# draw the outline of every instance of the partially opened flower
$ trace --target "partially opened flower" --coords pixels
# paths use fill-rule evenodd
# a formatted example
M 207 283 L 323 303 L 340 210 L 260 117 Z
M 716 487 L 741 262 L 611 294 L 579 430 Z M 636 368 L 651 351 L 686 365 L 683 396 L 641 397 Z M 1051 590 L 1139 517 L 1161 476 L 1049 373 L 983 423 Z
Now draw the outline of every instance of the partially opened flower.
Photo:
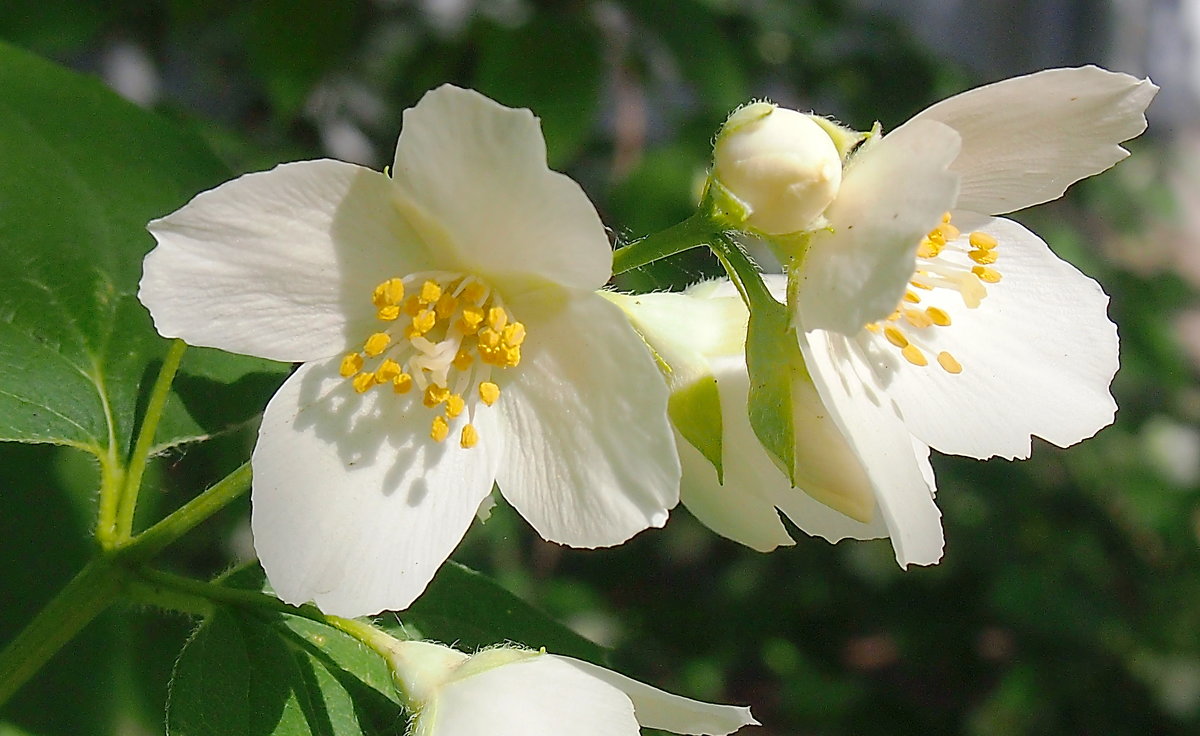
M 629 295 L 610 293 L 605 295 L 622 307 L 666 367 L 665 376 L 673 392 L 671 405 L 677 412 L 676 435 L 682 466 L 681 501 L 697 519 L 721 535 L 763 552 L 794 543 L 779 515 L 780 511 L 805 532 L 836 542 L 844 538 L 871 539 L 889 535 L 862 464 L 820 400 L 812 380 L 802 371 L 797 371 L 791 384 L 797 460 L 794 486 L 756 438 L 747 414 L 749 379 L 744 350 L 749 312 L 731 283 L 725 279 L 700 283 L 682 292 Z M 713 408 L 701 408 L 708 397 L 701 389 L 708 382 L 716 382 L 718 420 L 707 419 Z M 784 275 L 765 275 L 766 284 L 781 298 L 787 288 Z M 917 502 L 932 495 L 932 472 L 925 457 L 919 459 L 929 473 L 930 487 L 915 489 Z M 701 417 L 702 423 L 686 434 L 679 427 L 691 417 Z M 920 513 L 919 504 L 909 503 L 897 511 Z M 714 459 L 700 448 L 709 448 L 720 456 Z
M 530 111 L 507 109 L 472 91 L 446 86 L 429 93 L 405 117 L 391 176 L 331 159 L 287 164 L 228 182 L 149 226 L 159 245 L 146 259 L 140 294 L 162 335 L 275 360 L 305 363 L 283 385 L 266 409 L 253 459 L 253 529 L 256 548 L 275 592 L 287 602 L 314 601 L 328 612 L 351 616 L 407 607 L 460 540 L 493 483 L 545 539 L 592 548 L 620 543 L 647 526 L 661 526 L 677 499 L 679 468 L 665 412 L 666 393 L 651 357 L 620 311 L 593 292 L 610 278 L 611 253 L 602 224 L 578 184 L 547 168 L 541 131 Z
M 412 736 L 638 736 L 641 726 L 683 734 L 722 736 L 748 725 L 757 725 L 748 708 L 710 704 L 675 696 L 588 662 L 541 652 L 503 647 L 486 650 L 472 656 L 431 642 L 409 641 L 393 643 L 389 661 L 396 679 L 413 712 Z
M 1055 256 L 1038 237 L 1015 222 L 993 216 L 1054 199 L 1076 180 L 1101 172 L 1129 154 L 1118 145 L 1145 130 L 1144 111 L 1158 89 L 1148 81 L 1089 67 L 1045 71 L 976 89 L 936 104 L 878 142 L 868 141 L 846 161 L 839 190 L 822 213 L 823 227 L 781 240 L 781 250 L 790 251 L 788 299 L 805 365 L 823 406 L 860 462 L 877 504 L 859 523 L 886 525 L 900 563 L 930 564 L 940 559 L 943 545 L 939 514 L 932 501 L 933 481 L 926 459 L 928 448 L 979 458 L 1028 456 L 1034 434 L 1063 447 L 1090 436 L 1111 421 L 1116 407 L 1107 388 L 1117 367 L 1117 332 L 1105 314 L 1107 298 L 1098 285 Z M 934 167 L 921 167 L 912 157 L 923 150 Z M 884 158 L 878 154 L 895 140 L 902 141 Z

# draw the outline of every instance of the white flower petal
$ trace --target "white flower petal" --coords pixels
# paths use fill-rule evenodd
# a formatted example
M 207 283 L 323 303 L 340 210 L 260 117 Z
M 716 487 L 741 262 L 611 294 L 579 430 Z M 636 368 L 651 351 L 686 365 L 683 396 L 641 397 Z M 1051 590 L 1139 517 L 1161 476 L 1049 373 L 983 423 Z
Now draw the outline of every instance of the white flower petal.
M 933 120 L 907 125 L 879 141 L 857 156 L 847 168 L 839 195 L 826 212 L 831 230 L 815 232 L 801 270 L 796 274 L 797 304 L 808 329 L 825 329 L 853 335 L 865 324 L 891 313 L 913 271 L 918 242 L 953 204 L 957 189 L 957 176 L 945 169 L 958 153 L 958 134 Z
M 1147 128 L 1143 112 L 1159 89 L 1149 81 L 1091 66 L 1079 68 L 1046 70 L 973 89 L 929 107 L 896 132 L 922 121 L 935 120 L 949 125 L 962 135 L 962 150 L 951 168 L 962 175 L 958 208 L 990 214 L 1006 213 L 1058 198 L 1075 181 L 1102 172 L 1129 154 L 1118 144 L 1139 135 Z
M 444 685 L 434 702 L 418 713 L 418 736 L 528 736 L 639 736 L 639 728 L 630 699 L 618 689 L 567 661 L 551 655 L 542 655 L 493 668 Z
M 494 413 L 482 408 L 474 418 L 481 437 L 477 446 L 467 451 L 452 440 L 438 444 L 428 438 L 432 413 L 411 395 L 399 396 L 382 386 L 360 396 L 338 372 L 338 360 L 303 366 L 288 379 L 268 404 L 253 457 L 253 528 L 255 545 L 271 585 L 282 600 L 296 604 L 313 601 L 329 614 L 357 616 L 406 607 L 418 596 L 467 530 L 482 499 L 490 492 L 504 441 L 493 420 Z
M 908 429 L 938 451 L 983 459 L 995 455 L 1011 458 L 1029 457 L 1032 434 L 1064 447 L 1091 436 L 1112 422 L 1116 408 L 1108 388 L 1118 366 L 1118 332 L 1105 313 L 1108 299 L 1098 284 L 1055 255 L 1040 238 L 1012 220 L 956 214 L 953 221 L 967 233 L 978 229 L 994 236 L 999 243 L 994 268 L 1003 275 L 999 283 L 986 285 L 987 295 L 976 309 L 968 309 L 954 291 L 940 290 L 922 295 L 925 304 L 942 308 L 953 320 L 949 326 L 922 329 L 920 337 L 929 341 L 931 351 L 947 350 L 962 364 L 962 372 L 953 376 L 933 364 L 920 369 L 893 356 L 875 367 L 877 379 L 899 407 Z M 974 265 L 963 256 L 963 266 Z M 948 249 L 940 258 L 953 257 Z
M 900 420 L 893 402 L 875 380 L 859 345 L 849 338 L 817 330 L 800 334 L 799 343 L 811 375 L 823 402 L 860 460 L 875 490 L 879 511 L 891 537 L 897 560 L 903 566 L 910 564 L 934 564 L 942 557 L 943 541 L 939 511 L 933 501 L 933 491 L 920 464 L 923 459 L 915 453 L 911 435 Z
M 765 483 L 788 486 L 786 478 L 777 469 L 755 438 L 753 444 L 734 444 L 726 426 L 724 464 L 725 485 L 719 484 L 714 465 L 681 436 L 676 435 L 684 477 L 681 482 L 681 501 L 692 515 L 717 534 L 761 552 L 769 552 L 780 546 L 789 546 L 795 544 L 781 521 L 775 504 L 763 494 Z M 747 413 L 743 402 L 741 416 Z
M 622 691 L 632 701 L 638 722 L 644 727 L 697 736 L 724 736 L 746 725 L 760 725 L 752 716 L 748 707 L 711 704 L 671 694 L 589 662 L 557 655 L 547 655 Z
M 509 439 L 497 474 L 501 492 L 545 539 L 578 547 L 617 545 L 649 526 L 661 527 L 678 499 L 680 468 L 666 409 L 668 390 L 642 339 L 635 333 L 621 310 L 594 292 L 546 290 L 511 305 L 528 327 L 522 360 L 514 380 L 505 384 L 498 404 Z
M 416 208 L 408 213 L 429 240 L 454 251 L 464 268 L 495 280 L 532 277 L 590 290 L 600 288 L 611 275 L 611 249 L 602 224 L 590 200 L 573 180 L 547 168 L 544 142 L 538 121 L 528 109 L 509 109 L 473 91 L 445 85 L 426 94 L 416 106 L 405 111 L 392 174 Z
M 160 335 L 182 338 L 189 343 L 290 362 L 331 357 L 372 331 L 371 289 L 384 278 L 426 268 L 425 248 L 395 208 L 396 189 L 389 179 L 378 172 L 330 159 L 280 165 L 271 171 L 248 174 L 195 197 L 187 206 L 148 225 L 159 244 L 146 258 L 138 297 L 150 310 Z

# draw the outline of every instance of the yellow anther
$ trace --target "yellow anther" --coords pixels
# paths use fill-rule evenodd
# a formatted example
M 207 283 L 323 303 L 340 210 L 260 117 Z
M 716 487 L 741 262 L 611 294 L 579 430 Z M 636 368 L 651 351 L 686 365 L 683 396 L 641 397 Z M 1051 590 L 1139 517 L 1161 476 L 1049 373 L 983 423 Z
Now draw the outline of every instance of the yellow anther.
M 474 332 L 482 322 L 485 316 L 483 310 L 477 306 L 469 305 L 464 306 L 460 318 L 460 327 L 464 333 Z
M 961 235 L 961 231 L 955 226 L 946 222 L 938 226 L 937 230 L 947 242 L 954 240 Z
M 423 306 L 418 296 L 414 295 L 409 297 L 404 304 L 403 311 L 410 317 L 416 316 L 422 310 Z
M 463 349 L 459 349 L 455 357 L 452 362 L 453 367 L 460 371 L 464 371 L 473 363 L 474 359 L 470 353 Z
M 883 334 L 888 341 L 897 347 L 904 348 L 909 345 L 909 340 L 897 327 L 889 326 L 884 329 Z
M 496 383 L 485 381 L 479 384 L 478 389 L 481 400 L 488 406 L 492 406 L 498 399 L 500 395 L 500 388 Z
M 434 418 L 432 422 L 430 434 L 431 438 L 437 442 L 442 442 L 448 437 L 449 431 L 449 424 L 445 418 L 439 415 Z
M 520 346 L 510 346 L 502 347 L 503 363 L 503 367 L 513 367 L 519 364 L 521 357 Z
M 910 303 L 920 303 L 920 296 L 911 290 L 907 290 L 903 298 L 904 301 Z
M 949 314 L 943 310 L 937 307 L 928 307 L 925 312 L 926 314 L 933 324 L 940 326 L 947 326 L 951 324 L 951 318 Z
M 364 372 L 356 375 L 352 380 L 352 384 L 355 391 L 360 394 L 363 394 L 375 385 L 375 375 L 370 372 Z
M 934 324 L 933 320 L 924 312 L 918 310 L 906 309 L 903 313 L 905 320 L 909 322 L 913 327 L 920 328 L 928 327 Z
M 934 287 L 926 283 L 915 280 L 910 280 L 910 285 L 916 288 L 924 290 L 933 290 Z
M 473 281 L 464 287 L 460 295 L 463 300 L 477 305 L 485 299 L 487 295 L 487 289 L 484 285 L 477 281 Z
M 340 364 L 339 372 L 342 377 L 349 377 L 360 371 L 363 365 L 363 359 L 361 355 L 357 353 L 352 353 L 345 356 L 342 360 Z
M 873 322 L 866 325 L 866 329 L 875 334 L 879 334 L 882 329 L 878 323 Z
M 916 254 L 920 257 L 929 259 L 936 258 L 940 253 L 943 246 L 937 244 L 926 238 L 921 241 Z
M 436 303 L 442 295 L 442 289 L 440 285 L 431 280 L 425 280 L 421 287 L 419 297 L 422 305 L 427 305 Z
M 391 359 L 385 359 L 376 371 L 376 382 L 381 384 L 388 382 L 392 382 L 403 372 L 399 363 Z
M 928 361 L 923 352 L 914 345 L 909 344 L 903 348 L 901 352 L 902 356 L 912 364 L 918 366 L 926 366 Z
M 982 250 L 990 250 L 996 248 L 998 242 L 995 237 L 985 232 L 979 231 L 974 231 L 969 236 L 969 243 L 974 248 Z
M 402 303 L 404 296 L 404 288 L 402 280 L 398 278 L 392 278 L 378 285 L 374 290 L 372 296 L 372 301 L 375 306 L 380 309 L 390 306 L 396 306 Z
M 898 307 L 895 311 L 886 318 L 888 322 L 889 321 L 898 321 L 901 317 L 901 313 Z
M 436 317 L 433 311 L 425 308 L 412 318 L 410 333 L 410 337 L 415 336 L 423 335 L 430 331 L 436 324 Z
M 399 316 L 401 310 L 399 306 L 386 306 L 378 309 L 377 314 L 377 318 L 383 321 L 395 321 Z
M 958 281 L 958 289 L 965 305 L 969 308 L 974 309 L 979 307 L 987 293 L 986 289 L 980 279 L 973 272 L 969 274 L 964 274 Z
M 432 408 L 437 406 L 446 400 L 450 394 L 448 388 L 435 384 L 431 384 L 425 388 L 423 402 L 426 407 Z
M 949 352 L 943 351 L 938 353 L 937 358 L 938 364 L 947 372 L 953 374 L 959 374 L 962 370 L 962 366 Z
M 438 318 L 444 320 L 449 318 L 454 312 L 457 306 L 457 300 L 451 293 L 444 293 L 437 301 L 435 308 L 435 312 Z
M 496 330 L 489 327 L 486 327 L 478 332 L 478 341 L 481 348 L 494 348 L 498 346 L 502 337 Z
M 1001 274 L 994 269 L 984 266 L 976 266 L 971 269 L 973 274 L 983 281 L 989 283 L 997 283 L 1001 281 Z
M 411 390 L 413 383 L 413 379 L 411 375 L 405 372 L 402 372 L 393 379 L 393 390 L 398 394 L 404 394 Z
M 454 418 L 460 415 L 465 410 L 465 400 L 460 394 L 450 394 L 446 400 L 446 413 L 449 418 Z
M 941 216 L 941 223 L 947 223 L 951 222 L 952 218 L 952 213 L 946 210 Z
M 479 437 L 478 433 L 474 426 L 468 423 L 462 427 L 460 438 L 460 444 L 462 448 L 469 449 L 473 447 L 478 443 Z
M 940 247 L 945 245 L 946 239 L 944 232 L 939 227 L 932 230 L 926 235 L 926 239 L 934 246 L 940 249 Z
M 383 332 L 378 332 L 371 335 L 364 344 L 363 351 L 368 357 L 376 357 L 386 350 L 391 341 L 390 335 Z
M 487 320 L 489 327 L 497 332 L 503 330 L 508 321 L 508 314 L 501 308 L 497 307 L 493 307 L 488 310 L 487 316 Z
M 988 265 L 994 263 L 998 260 L 998 255 L 994 249 L 992 250 L 972 250 L 967 255 L 974 261 L 982 265 Z
M 508 346 L 517 347 L 523 344 L 526 336 L 526 329 L 522 323 L 513 321 L 503 328 L 502 335 L 503 342 Z

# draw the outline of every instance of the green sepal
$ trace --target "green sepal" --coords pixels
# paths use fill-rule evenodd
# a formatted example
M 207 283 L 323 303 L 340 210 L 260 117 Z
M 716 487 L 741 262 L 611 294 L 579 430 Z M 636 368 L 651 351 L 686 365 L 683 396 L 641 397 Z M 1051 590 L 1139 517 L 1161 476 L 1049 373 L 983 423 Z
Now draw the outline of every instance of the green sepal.
M 771 295 L 756 266 L 731 237 L 714 238 L 712 248 L 745 301 L 750 313 L 747 329 L 746 360 L 749 379 L 748 414 L 750 423 L 758 439 L 792 484 L 795 485 L 795 437 L 792 407 L 792 383 L 803 364 L 787 308 Z
M 668 401 L 668 414 L 673 424 L 680 434 L 715 467 L 719 483 L 723 484 L 722 445 L 723 429 L 719 391 L 716 378 L 710 375 L 673 391 Z

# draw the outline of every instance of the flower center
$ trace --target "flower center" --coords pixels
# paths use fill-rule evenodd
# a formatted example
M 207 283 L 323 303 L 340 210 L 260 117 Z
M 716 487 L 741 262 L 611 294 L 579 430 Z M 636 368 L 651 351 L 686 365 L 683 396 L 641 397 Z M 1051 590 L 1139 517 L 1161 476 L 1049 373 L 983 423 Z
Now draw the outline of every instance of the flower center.
M 367 338 L 360 352 L 348 353 L 341 362 L 340 372 L 360 395 L 387 383 L 397 395 L 415 390 L 421 392 L 423 405 L 436 413 L 431 420 L 430 438 L 443 442 L 464 412 L 467 416 L 458 433 L 463 448 L 472 448 L 480 439 L 472 421 L 479 401 L 490 408 L 500 397 L 500 385 L 493 380 L 493 371 L 518 366 L 526 328 L 507 311 L 499 294 L 482 280 L 474 276 L 444 272 L 422 272 L 383 281 L 372 291 L 371 300 L 384 327 Z
M 867 324 L 866 329 L 876 335 L 880 335 L 912 365 L 923 367 L 930 363 L 926 353 L 934 353 L 937 364 L 948 373 L 957 374 L 963 371 L 961 363 L 948 351 L 935 351 L 930 345 L 937 328 L 948 327 L 952 321 L 949 312 L 936 306 L 923 306 L 924 293 L 947 289 L 958 292 L 965 306 L 971 309 L 978 308 L 987 294 L 987 285 L 999 283 L 1002 274 L 992 266 L 998 259 L 998 241 L 991 235 L 981 231 L 972 232 L 964 239 L 961 232 L 951 222 L 951 213 L 943 214 L 941 223 L 924 237 L 918 247 L 915 272 L 909 282 L 909 286 L 894 312 L 884 320 Z

